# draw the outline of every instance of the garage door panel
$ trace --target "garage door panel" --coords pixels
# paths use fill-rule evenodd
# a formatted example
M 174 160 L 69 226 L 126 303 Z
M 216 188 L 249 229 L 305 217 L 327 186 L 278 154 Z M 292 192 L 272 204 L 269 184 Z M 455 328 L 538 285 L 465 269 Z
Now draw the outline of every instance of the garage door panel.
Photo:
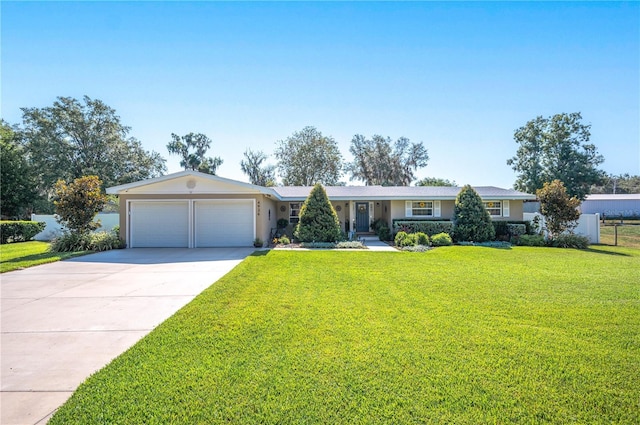
M 251 246 L 254 236 L 254 209 L 252 200 L 218 200 L 214 201 L 195 201 L 195 247 L 218 247 Z
M 160 201 L 156 202 L 136 201 L 130 203 L 130 247 L 189 247 L 189 203 L 185 201 Z

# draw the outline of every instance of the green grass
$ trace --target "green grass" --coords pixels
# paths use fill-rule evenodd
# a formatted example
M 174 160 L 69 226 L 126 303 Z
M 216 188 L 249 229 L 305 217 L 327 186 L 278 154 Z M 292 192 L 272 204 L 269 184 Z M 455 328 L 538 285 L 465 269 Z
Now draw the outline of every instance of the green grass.
M 57 253 L 48 251 L 50 245 L 48 242 L 30 241 L 28 242 L 23 242 L 0 245 L 0 273 L 21 269 L 37 265 L 53 262 L 70 258 L 88 253 L 89 252 L 73 252 Z
M 630 225 L 618 226 L 617 230 L 618 234 L 618 246 L 640 249 L 640 221 L 624 220 L 624 224 L 635 223 L 635 225 Z M 601 233 L 601 243 L 604 244 L 613 246 L 615 241 L 614 232 L 614 226 L 605 226 L 601 225 L 600 229 Z M 614 222 L 618 223 L 621 221 L 619 220 L 612 221 L 606 220 L 610 224 Z
M 422 253 L 328 252 L 271 251 L 254 254 L 107 367 L 89 378 L 51 420 L 51 424 L 137 423 L 242 424 L 443 424 L 638 423 L 640 392 L 640 251 L 602 246 L 586 251 L 521 247 L 503 249 L 472 247 L 445 247 Z

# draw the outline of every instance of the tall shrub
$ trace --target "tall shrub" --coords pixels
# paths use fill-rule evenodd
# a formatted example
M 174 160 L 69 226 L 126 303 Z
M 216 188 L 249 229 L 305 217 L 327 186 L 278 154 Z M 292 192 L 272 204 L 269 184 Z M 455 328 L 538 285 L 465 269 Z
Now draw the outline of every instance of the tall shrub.
M 457 241 L 468 241 L 481 242 L 490 241 L 495 238 L 495 230 L 492 224 L 490 215 L 484 206 L 481 197 L 470 185 L 466 185 L 461 190 L 457 196 L 454 209 L 454 236 Z
M 572 232 L 577 225 L 577 221 L 580 217 L 580 213 L 578 209 L 581 201 L 575 197 L 569 197 L 565 187 L 561 181 L 557 179 L 549 183 L 544 183 L 543 188 L 538 190 L 536 194 L 540 202 L 540 206 L 541 212 L 545 219 L 547 229 L 551 238 L 555 237 L 566 231 Z
M 59 217 L 58 222 L 70 231 L 74 233 L 83 234 L 87 233 L 100 227 L 100 224 L 93 221 L 96 215 L 104 206 L 107 201 L 106 195 L 102 192 L 101 187 L 102 181 L 96 176 L 85 176 L 76 179 L 72 182 L 68 184 L 61 180 L 58 181 L 55 186 L 55 199 L 54 204 L 56 209 L 56 213 Z
M 299 222 L 294 233 L 301 242 L 335 242 L 341 239 L 342 234 L 338 217 L 336 212 L 328 199 L 326 192 L 321 184 L 316 184 L 308 197 L 300 209 Z

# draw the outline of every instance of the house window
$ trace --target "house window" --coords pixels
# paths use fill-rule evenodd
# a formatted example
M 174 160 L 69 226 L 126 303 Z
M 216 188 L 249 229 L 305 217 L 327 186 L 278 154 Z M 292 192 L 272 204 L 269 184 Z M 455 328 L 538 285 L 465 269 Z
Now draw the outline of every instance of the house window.
M 484 206 L 491 216 L 502 216 L 502 205 L 501 201 L 485 201 L 487 202 L 483 202 Z
M 290 203 L 290 213 L 289 222 L 293 224 L 293 223 L 297 223 L 299 222 L 300 204 L 300 203 L 296 202 L 298 203 Z
M 433 201 L 413 201 L 411 205 L 411 216 L 433 216 Z

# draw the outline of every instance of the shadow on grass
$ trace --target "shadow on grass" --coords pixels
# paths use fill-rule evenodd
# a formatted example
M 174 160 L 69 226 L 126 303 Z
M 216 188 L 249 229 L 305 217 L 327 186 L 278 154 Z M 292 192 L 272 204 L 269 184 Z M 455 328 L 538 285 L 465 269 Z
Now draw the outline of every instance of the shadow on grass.
M 250 256 L 252 257 L 256 257 L 267 256 L 272 251 L 270 250 L 256 250 L 258 251 L 254 251 Z
M 471 247 L 477 247 L 490 248 L 504 250 L 511 250 L 513 246 L 511 244 L 507 243 L 487 242 L 489 243 L 460 243 L 456 245 L 466 247 L 468 246 Z
M 3 260 L 2 263 L 21 263 L 25 262 L 27 263 L 34 262 L 47 259 L 57 259 L 62 260 L 88 254 L 94 251 L 80 251 L 78 252 L 47 252 L 38 254 L 34 254 L 15 258 L 7 260 Z
M 609 255 L 614 256 L 618 256 L 631 257 L 631 255 L 626 253 L 610 251 L 609 250 L 597 249 L 600 247 L 608 247 L 608 245 L 593 245 L 588 248 L 587 248 L 582 251 L 589 252 L 599 254 Z

